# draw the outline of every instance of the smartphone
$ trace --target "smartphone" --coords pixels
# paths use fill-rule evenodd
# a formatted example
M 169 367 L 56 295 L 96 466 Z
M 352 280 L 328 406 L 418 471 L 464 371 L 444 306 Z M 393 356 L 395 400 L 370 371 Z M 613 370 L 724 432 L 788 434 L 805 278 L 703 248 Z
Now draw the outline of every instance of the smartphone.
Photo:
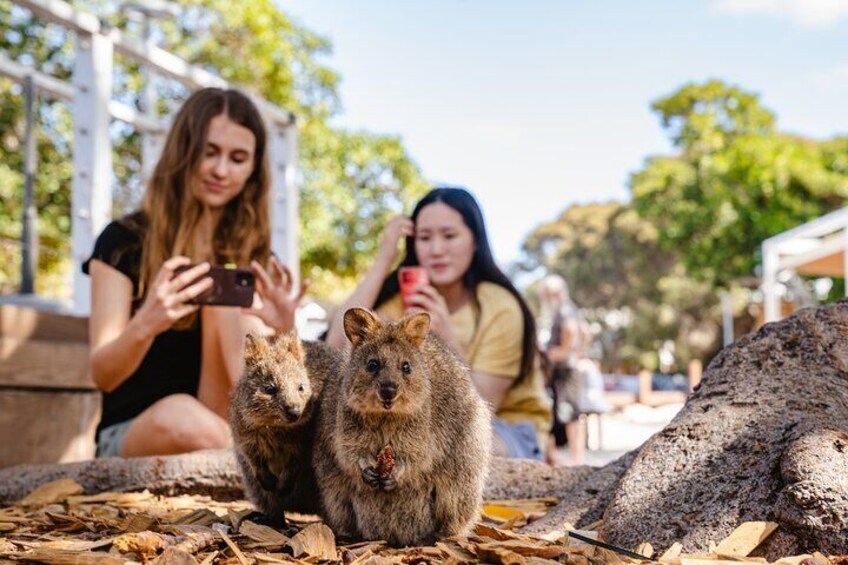
M 426 268 L 418 266 L 406 266 L 400 268 L 398 272 L 399 285 L 403 304 L 405 309 L 410 308 L 411 305 L 407 303 L 407 298 L 412 295 L 416 286 L 429 284 L 428 272 Z
M 203 305 L 248 307 L 252 306 L 255 287 L 255 276 L 250 270 L 231 268 L 220 266 L 211 266 L 210 270 L 201 277 L 208 276 L 212 278 L 213 283 L 210 289 L 193 299 L 188 301 L 192 304 Z M 191 268 L 191 265 L 177 268 L 175 273 L 179 274 Z

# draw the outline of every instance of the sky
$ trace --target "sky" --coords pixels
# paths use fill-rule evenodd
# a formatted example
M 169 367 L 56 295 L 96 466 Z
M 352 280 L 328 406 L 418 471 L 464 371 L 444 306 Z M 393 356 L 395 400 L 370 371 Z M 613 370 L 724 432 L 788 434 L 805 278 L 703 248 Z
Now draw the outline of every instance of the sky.
M 848 0 L 510 0 L 277 0 L 280 7 L 300 24 L 331 39 L 334 52 L 321 61 L 340 73 L 343 111 L 333 122 L 337 126 L 399 136 L 428 181 L 465 186 L 476 195 L 483 209 L 496 258 L 503 267 L 520 258 L 522 241 L 537 225 L 554 220 L 571 204 L 629 199 L 628 179 L 650 156 L 673 151 L 650 104 L 688 83 L 718 78 L 759 94 L 763 104 L 777 114 L 779 129 L 818 139 L 848 133 Z

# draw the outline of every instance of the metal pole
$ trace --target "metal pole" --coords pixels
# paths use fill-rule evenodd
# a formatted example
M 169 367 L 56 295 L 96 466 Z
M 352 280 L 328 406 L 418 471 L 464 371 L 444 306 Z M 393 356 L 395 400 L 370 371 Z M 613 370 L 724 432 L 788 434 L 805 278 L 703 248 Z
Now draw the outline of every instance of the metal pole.
M 35 280 L 38 261 L 38 240 L 37 213 L 34 196 L 35 184 L 35 176 L 37 168 L 37 140 L 36 125 L 37 93 L 34 79 L 30 74 L 23 79 L 25 111 L 24 171 L 24 186 L 22 220 L 21 249 L 22 257 L 20 294 L 34 294 Z
M 722 320 L 723 336 L 723 346 L 726 347 L 732 343 L 734 339 L 733 314 L 732 309 L 732 298 L 729 291 L 723 291 L 721 294 Z

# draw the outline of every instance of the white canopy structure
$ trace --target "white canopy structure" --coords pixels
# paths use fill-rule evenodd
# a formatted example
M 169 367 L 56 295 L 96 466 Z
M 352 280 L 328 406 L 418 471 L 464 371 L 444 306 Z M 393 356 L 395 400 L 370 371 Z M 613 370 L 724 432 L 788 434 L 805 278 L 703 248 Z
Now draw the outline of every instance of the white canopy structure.
M 783 286 L 778 282 L 781 271 L 790 270 L 802 275 L 843 278 L 848 278 L 848 261 L 845 256 L 848 252 L 848 206 L 765 240 L 762 245 L 763 269 L 764 316 L 766 323 L 780 319 L 780 306 Z

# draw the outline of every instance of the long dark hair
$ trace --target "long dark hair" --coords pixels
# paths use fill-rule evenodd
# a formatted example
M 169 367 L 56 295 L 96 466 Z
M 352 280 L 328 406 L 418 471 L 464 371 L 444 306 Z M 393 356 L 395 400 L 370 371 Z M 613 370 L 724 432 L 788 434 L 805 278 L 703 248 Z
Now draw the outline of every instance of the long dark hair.
M 411 218 L 414 224 L 423 208 L 433 203 L 440 202 L 450 207 L 459 213 L 474 236 L 475 248 L 471 264 L 463 276 L 463 285 L 470 291 L 476 302 L 476 288 L 482 282 L 490 282 L 501 286 L 516 298 L 522 312 L 523 322 L 521 371 L 513 386 L 531 375 L 534 368 L 534 359 L 536 351 L 536 333 L 534 319 L 524 299 L 508 278 L 496 264 L 491 250 L 482 212 L 477 202 L 471 194 L 463 188 L 445 187 L 437 187 L 432 190 L 419 201 L 413 211 Z M 396 268 L 384 281 L 374 306 L 376 308 L 400 292 Z M 408 236 L 406 240 L 406 254 L 399 266 L 411 266 L 419 264 L 414 245 L 414 236 Z

